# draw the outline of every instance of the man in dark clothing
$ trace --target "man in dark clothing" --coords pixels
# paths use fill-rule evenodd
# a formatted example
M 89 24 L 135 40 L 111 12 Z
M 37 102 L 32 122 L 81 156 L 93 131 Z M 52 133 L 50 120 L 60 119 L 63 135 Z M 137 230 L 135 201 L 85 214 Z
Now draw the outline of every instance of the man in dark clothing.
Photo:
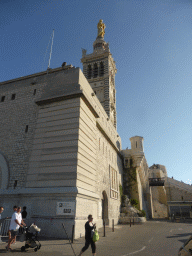
M 93 242 L 92 235 L 96 227 L 96 225 L 92 223 L 93 220 L 92 215 L 90 215 L 88 216 L 88 220 L 85 224 L 85 245 L 82 249 L 79 255 L 80 256 L 81 256 L 83 252 L 87 250 L 90 244 L 91 244 L 92 251 L 93 255 L 94 256 L 96 255 L 96 247 L 95 242 Z
M 27 215 L 26 206 L 23 207 L 22 215 L 22 219 L 26 219 Z

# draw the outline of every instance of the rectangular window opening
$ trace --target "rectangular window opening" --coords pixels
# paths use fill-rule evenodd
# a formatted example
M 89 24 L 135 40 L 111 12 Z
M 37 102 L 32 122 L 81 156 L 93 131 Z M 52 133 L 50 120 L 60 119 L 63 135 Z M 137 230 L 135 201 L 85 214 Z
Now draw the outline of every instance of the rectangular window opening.
M 129 163 L 128 159 L 125 159 L 125 167 L 128 167 L 128 163 Z
M 12 94 L 11 100 L 14 100 L 16 95 L 17 94 Z
M 25 132 L 26 134 L 28 131 L 28 125 L 26 125 Z
M 5 96 L 2 96 L 1 98 L 1 102 L 4 102 L 5 98 Z
M 15 180 L 14 185 L 14 190 L 17 186 L 17 180 Z

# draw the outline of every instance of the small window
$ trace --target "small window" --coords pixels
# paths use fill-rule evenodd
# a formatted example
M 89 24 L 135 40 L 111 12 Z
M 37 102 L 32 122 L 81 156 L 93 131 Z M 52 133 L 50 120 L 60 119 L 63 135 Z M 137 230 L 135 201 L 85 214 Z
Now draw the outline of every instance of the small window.
M 1 98 L 1 102 L 4 102 L 5 98 L 5 96 L 2 96 Z
M 93 72 L 93 76 L 95 79 L 98 75 L 98 67 L 96 63 L 95 62 Z
M 11 100 L 14 100 L 16 95 L 17 94 L 12 94 Z
M 111 198 L 117 199 L 118 197 L 118 184 L 117 175 L 117 171 L 112 168 L 111 169 L 110 181 L 111 185 Z
M 34 89 L 33 95 L 37 94 L 36 93 L 36 89 Z
M 136 149 L 137 147 L 137 141 L 136 143 Z
M 100 62 L 100 66 L 99 75 L 102 76 L 104 75 L 104 66 L 103 62 Z
M 28 125 L 26 125 L 25 132 L 26 134 L 28 131 Z
M 17 180 L 15 180 L 14 185 L 14 190 L 17 186 Z

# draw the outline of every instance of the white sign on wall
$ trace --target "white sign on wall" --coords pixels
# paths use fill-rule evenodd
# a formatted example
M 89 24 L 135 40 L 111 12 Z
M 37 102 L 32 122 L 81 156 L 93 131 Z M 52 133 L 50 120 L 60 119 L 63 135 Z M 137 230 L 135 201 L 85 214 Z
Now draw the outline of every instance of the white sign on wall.
M 57 206 L 56 213 L 58 215 L 75 215 L 75 202 L 57 202 Z

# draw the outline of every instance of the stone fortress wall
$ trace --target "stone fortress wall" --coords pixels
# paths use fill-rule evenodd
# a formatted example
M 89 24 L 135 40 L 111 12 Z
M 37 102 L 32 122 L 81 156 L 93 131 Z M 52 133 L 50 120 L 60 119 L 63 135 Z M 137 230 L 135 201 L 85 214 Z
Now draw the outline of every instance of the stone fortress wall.
M 11 83 L 6 82 L 0 84 L 0 107 L 1 109 L 0 114 L 1 118 L 0 135 L 0 149 L 3 154 L 8 161 L 9 169 L 9 181 L 7 185 L 8 188 L 15 186 L 19 187 L 23 187 L 26 182 L 26 170 L 28 167 L 29 158 L 32 148 L 32 144 L 37 117 L 38 107 L 35 103 L 35 99 L 40 95 L 44 86 L 43 82 L 34 95 L 35 86 L 31 84 L 33 78 L 26 80 L 22 80 L 19 82 L 16 81 Z
M 134 137 L 130 138 L 131 144 L 131 149 L 121 150 L 124 158 L 124 192 L 128 197 L 136 199 L 139 201 L 139 208 L 145 210 L 147 218 L 167 218 L 173 214 L 183 212 L 183 216 L 190 217 L 190 210 L 192 213 L 192 186 L 168 177 L 166 167 L 162 165 L 158 164 L 148 167 L 143 148 L 143 138 L 139 136 Z M 149 185 L 149 178 L 160 179 L 164 180 L 163 185 Z
M 129 197 L 133 199 L 135 199 L 139 201 L 139 209 L 141 210 L 145 210 L 147 218 L 151 218 L 152 206 L 151 197 L 151 193 L 150 191 L 148 177 L 149 179 L 149 170 L 147 162 L 144 153 L 143 141 L 143 137 L 139 136 L 135 136 L 135 137 L 130 138 L 131 144 L 131 149 L 122 150 L 122 154 L 124 158 L 124 193 Z
M 185 184 L 184 182 L 178 181 L 172 178 L 167 177 L 166 183 L 166 187 L 167 199 L 169 201 L 192 201 L 192 185 Z
M 19 204 L 27 206 L 28 216 L 43 228 L 44 235 L 50 235 L 63 236 L 63 230 L 61 230 L 61 222 L 65 220 L 68 228 L 74 223 L 76 227 L 76 238 L 84 231 L 84 224 L 88 214 L 92 213 L 95 217 L 99 228 L 102 224 L 103 213 L 109 225 L 113 219 L 118 222 L 120 202 L 118 186 L 116 188 L 117 197 L 112 196 L 112 168 L 117 174 L 118 185 L 122 184 L 122 162 L 120 153 L 121 145 L 120 138 L 113 124 L 107 120 L 107 115 L 88 83 L 79 68 L 66 70 L 59 68 L 48 73 L 38 74 L 0 84 L 1 98 L 5 95 L 5 100 L 0 104 L 1 110 L 1 119 L 6 121 L 1 128 L 1 134 L 6 135 L 1 137 L 0 149 L 8 164 L 9 179 L 7 188 L 0 191 L 1 202 L 5 207 L 5 214 L 10 215 L 14 204 Z M 56 211 L 57 201 L 75 202 L 75 216 L 57 216 Z M 46 229 L 47 225 L 55 228 L 52 233 Z M 101 211 L 103 202 L 105 205 L 105 213 Z M 12 94 L 15 94 L 15 99 L 11 101 Z M 9 93 L 9 87 L 15 89 Z M 6 132 L 9 127 L 10 133 Z

